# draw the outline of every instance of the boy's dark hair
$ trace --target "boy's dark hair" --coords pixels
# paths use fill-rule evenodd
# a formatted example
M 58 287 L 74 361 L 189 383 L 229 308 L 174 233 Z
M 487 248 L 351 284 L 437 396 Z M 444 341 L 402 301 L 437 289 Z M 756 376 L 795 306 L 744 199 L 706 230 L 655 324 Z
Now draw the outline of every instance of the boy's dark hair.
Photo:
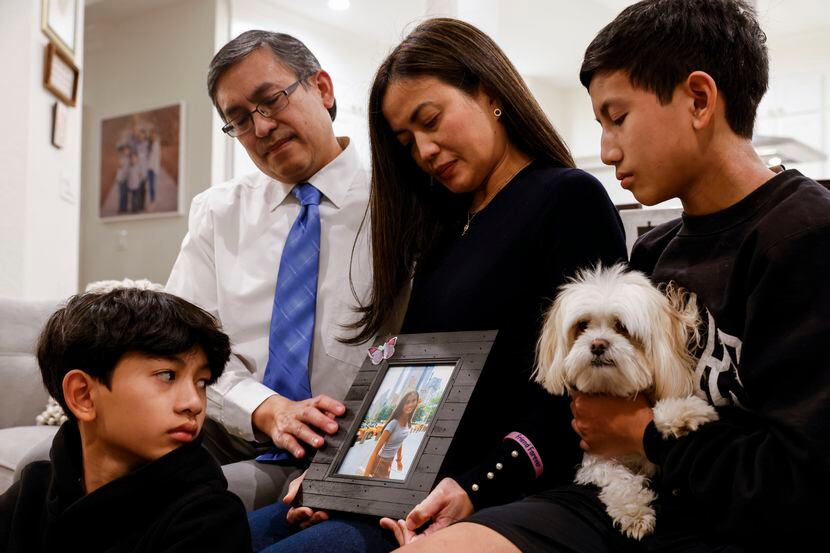
M 734 133 L 746 138 L 752 137 L 757 107 L 768 86 L 768 59 L 765 35 L 757 22 L 754 9 L 743 0 L 645 0 L 627 7 L 612 22 L 602 29 L 587 48 L 580 71 L 580 80 L 587 89 L 596 74 L 619 70 L 627 72 L 633 85 L 655 93 L 662 104 L 670 102 L 676 87 L 686 79 L 691 72 L 701 70 L 712 76 L 725 100 L 727 121 Z
M 211 384 L 222 374 L 230 355 L 229 337 L 221 331 L 215 318 L 204 310 L 182 299 L 167 293 L 135 288 L 119 288 L 108 292 L 91 292 L 74 296 L 49 318 L 38 340 L 37 355 L 44 384 L 50 394 L 61 406 L 69 418 L 74 418 L 66 404 L 62 389 L 63 379 L 70 370 L 79 369 L 110 387 L 113 371 L 123 355 L 129 352 L 136 352 L 151 356 L 172 356 L 187 352 L 197 346 L 204 351 L 211 374 Z

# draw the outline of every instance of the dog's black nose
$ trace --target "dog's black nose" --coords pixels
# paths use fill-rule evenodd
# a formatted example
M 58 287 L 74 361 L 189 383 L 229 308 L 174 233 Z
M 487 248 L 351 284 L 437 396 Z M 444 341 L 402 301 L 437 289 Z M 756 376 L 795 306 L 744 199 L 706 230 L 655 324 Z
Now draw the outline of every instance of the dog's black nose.
M 595 339 L 591 342 L 590 349 L 591 353 L 596 356 L 599 356 L 603 354 L 609 346 L 608 340 L 600 339 Z

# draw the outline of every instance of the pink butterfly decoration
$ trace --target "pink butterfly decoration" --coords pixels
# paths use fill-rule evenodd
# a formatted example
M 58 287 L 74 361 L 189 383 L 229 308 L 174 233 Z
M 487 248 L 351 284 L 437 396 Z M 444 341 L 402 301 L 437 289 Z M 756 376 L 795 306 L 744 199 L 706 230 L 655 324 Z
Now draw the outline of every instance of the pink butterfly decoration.
M 380 364 L 383 360 L 391 358 L 394 354 L 395 350 L 395 345 L 397 341 L 397 337 L 393 337 L 381 344 L 375 347 L 370 347 L 368 350 L 368 355 L 374 365 Z

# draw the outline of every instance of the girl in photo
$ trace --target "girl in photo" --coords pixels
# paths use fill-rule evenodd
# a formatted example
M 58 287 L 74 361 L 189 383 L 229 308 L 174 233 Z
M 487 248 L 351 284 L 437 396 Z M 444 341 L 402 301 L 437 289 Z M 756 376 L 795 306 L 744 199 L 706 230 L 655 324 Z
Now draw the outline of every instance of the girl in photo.
M 397 469 L 399 473 L 403 471 L 402 455 L 403 449 L 403 443 L 410 433 L 412 417 L 419 403 L 419 393 L 413 389 L 402 397 L 383 428 L 377 443 L 369 459 L 364 475 L 368 477 L 389 479 L 393 460 L 397 456 Z

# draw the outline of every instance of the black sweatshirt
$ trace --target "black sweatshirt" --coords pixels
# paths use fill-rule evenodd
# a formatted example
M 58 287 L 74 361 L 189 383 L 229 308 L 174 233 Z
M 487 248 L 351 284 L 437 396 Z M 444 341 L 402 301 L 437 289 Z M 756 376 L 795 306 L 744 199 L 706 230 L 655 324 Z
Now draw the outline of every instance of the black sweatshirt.
M 241 501 L 227 490 L 227 484 L 220 468 L 201 445 L 201 438 L 182 446 L 157 460 L 86 495 L 82 488 L 82 460 L 80 438 L 76 423 L 66 422 L 56 434 L 50 454 L 51 461 L 35 462 L 25 467 L 21 479 L 0 497 L 0 551 L 28 553 L 61 551 L 170 553 L 175 552 L 251 552 L 251 540 L 245 511 Z
M 792 540 L 818 536 L 818 520 L 827 520 L 830 473 L 830 269 L 830 192 L 792 169 L 776 176 L 738 203 L 717 213 L 669 222 L 642 236 L 632 252 L 632 266 L 652 275 L 654 282 L 674 281 L 697 294 L 704 324 L 697 374 L 701 394 L 718 408 L 721 419 L 682 439 L 663 441 L 651 424 L 644 439 L 647 456 L 662 467 L 660 507 L 684 520 L 685 527 L 708 531 L 722 539 L 756 544 L 763 550 L 794 547 Z
M 460 235 L 467 216 L 459 213 L 459 227 L 417 271 L 402 331 L 408 333 L 489 330 L 499 331 L 492 349 L 439 474 L 455 478 L 467 492 L 476 509 L 505 502 L 557 483 L 570 482 L 581 457 L 577 436 L 570 427 L 571 415 L 567 398 L 552 396 L 531 380 L 536 343 L 545 312 L 560 285 L 579 268 L 626 259 L 624 235 L 619 217 L 600 182 L 578 169 L 553 168 L 536 161 L 517 175 L 484 209 L 474 216 L 464 237 Z M 525 451 L 515 442 L 503 438 L 514 430 L 523 434 L 536 446 L 544 464 L 544 472 L 538 481 Z

